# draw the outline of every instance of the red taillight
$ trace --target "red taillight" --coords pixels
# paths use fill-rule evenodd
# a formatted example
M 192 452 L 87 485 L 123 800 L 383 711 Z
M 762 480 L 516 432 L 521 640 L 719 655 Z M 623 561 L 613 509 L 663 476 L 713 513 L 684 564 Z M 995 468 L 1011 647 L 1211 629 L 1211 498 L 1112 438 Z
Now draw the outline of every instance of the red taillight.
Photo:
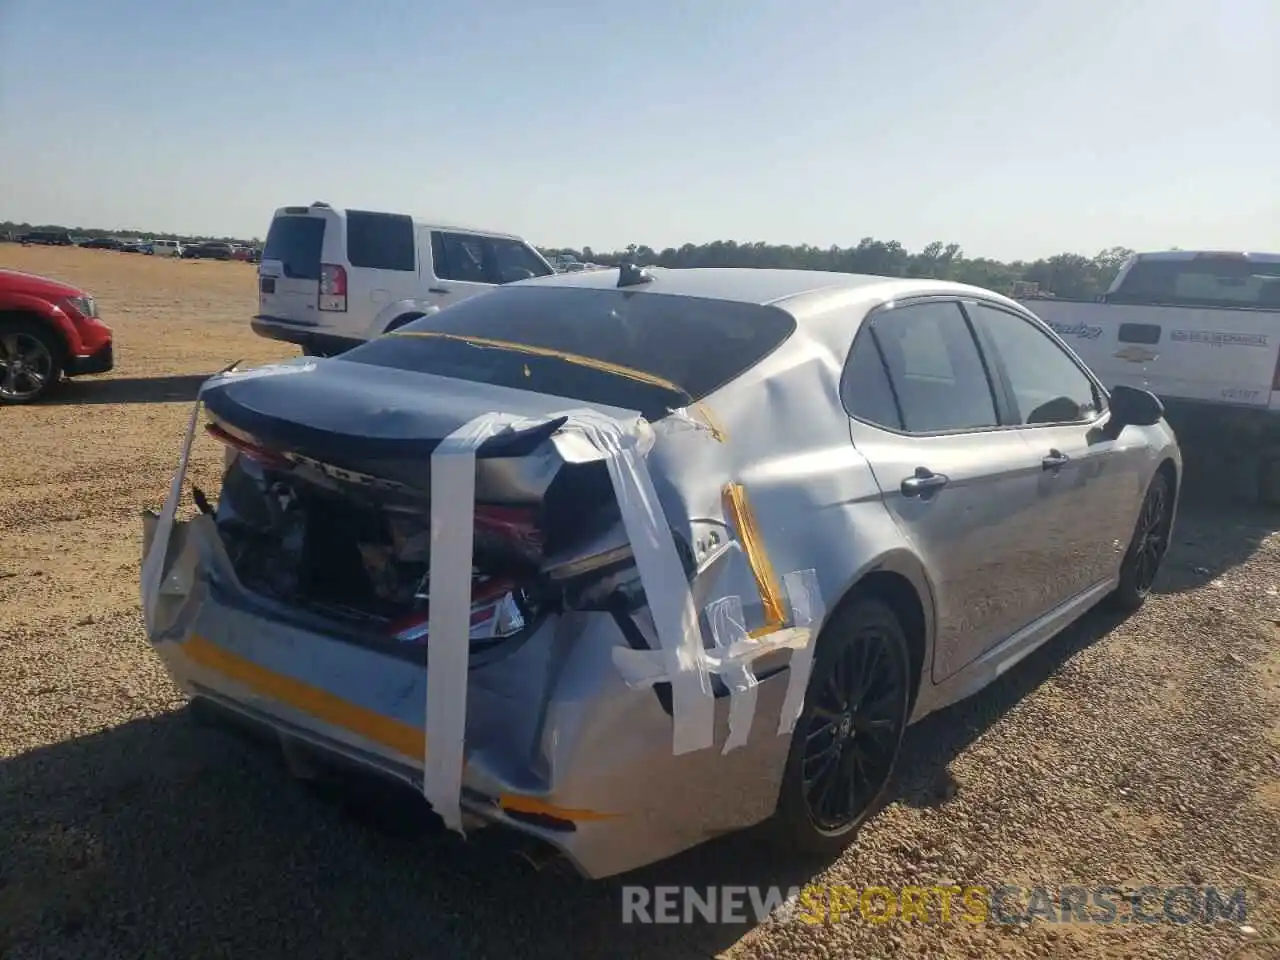
M 473 581 L 472 604 L 470 619 L 471 640 L 486 640 L 500 638 L 523 629 L 525 620 L 513 595 L 514 585 L 510 580 L 481 577 Z M 421 609 L 392 620 L 387 626 L 387 634 L 401 643 L 426 643 L 429 630 L 429 610 Z
M 293 466 L 288 459 L 276 453 L 233 435 L 216 424 L 208 424 L 205 431 L 215 439 L 229 447 L 266 466 L 277 468 L 287 468 Z
M 324 311 L 345 312 L 347 308 L 347 276 L 344 266 L 332 264 L 321 264 L 320 271 L 318 303 L 318 309 Z

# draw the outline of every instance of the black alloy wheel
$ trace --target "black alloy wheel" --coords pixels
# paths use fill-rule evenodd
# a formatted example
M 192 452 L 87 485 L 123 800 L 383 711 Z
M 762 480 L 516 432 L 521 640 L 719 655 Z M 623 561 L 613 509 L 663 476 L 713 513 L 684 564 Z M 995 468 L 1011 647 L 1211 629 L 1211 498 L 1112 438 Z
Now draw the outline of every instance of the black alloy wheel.
M 803 711 L 795 729 L 780 798 L 778 820 L 791 845 L 815 852 L 834 852 L 844 847 L 878 802 L 893 775 L 907 721 L 910 698 L 910 660 L 904 631 L 892 609 L 877 599 L 857 600 L 836 614 L 819 639 Z
M 38 399 L 59 382 L 62 371 L 57 344 L 49 333 L 36 326 L 23 323 L 10 323 L 0 320 L 0 404 L 19 404 L 32 402 Z
M 1113 595 L 1114 603 L 1124 611 L 1133 611 L 1142 606 L 1151 590 L 1168 547 L 1172 516 L 1172 488 L 1164 473 L 1158 472 L 1153 478 L 1142 503 L 1132 538 L 1121 567 L 1119 584 Z

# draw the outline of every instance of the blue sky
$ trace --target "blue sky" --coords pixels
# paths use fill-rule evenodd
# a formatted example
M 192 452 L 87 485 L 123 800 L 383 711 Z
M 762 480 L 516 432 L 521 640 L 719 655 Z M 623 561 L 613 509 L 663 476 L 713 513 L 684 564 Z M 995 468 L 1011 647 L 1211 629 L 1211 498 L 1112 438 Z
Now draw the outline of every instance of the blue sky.
M 1111 246 L 1280 250 L 1280 3 L 1275 0 L 906 0 L 877 4 L 846 0 L 652 0 L 633 2 L 238 0 L 0 0 L 0 219 L 261 237 L 276 206 L 319 200 L 521 232 L 538 244 L 617 248 L 633 241 L 660 247 L 715 239 L 849 245 L 868 235 L 917 248 L 935 239 L 960 243 L 968 256 L 1030 257 Z

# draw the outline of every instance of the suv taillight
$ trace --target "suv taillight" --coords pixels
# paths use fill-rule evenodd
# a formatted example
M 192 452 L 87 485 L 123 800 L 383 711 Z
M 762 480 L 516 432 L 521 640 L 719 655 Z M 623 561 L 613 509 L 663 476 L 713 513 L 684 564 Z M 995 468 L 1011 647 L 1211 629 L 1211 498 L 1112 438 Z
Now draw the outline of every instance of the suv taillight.
M 318 308 L 323 311 L 332 311 L 343 312 L 347 311 L 347 275 L 343 266 L 331 264 L 321 264 L 320 270 Z

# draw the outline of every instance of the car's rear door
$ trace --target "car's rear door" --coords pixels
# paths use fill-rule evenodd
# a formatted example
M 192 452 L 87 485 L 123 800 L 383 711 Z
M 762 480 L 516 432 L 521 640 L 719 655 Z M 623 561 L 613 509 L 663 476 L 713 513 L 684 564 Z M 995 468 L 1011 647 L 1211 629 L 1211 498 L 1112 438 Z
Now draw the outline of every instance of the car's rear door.
M 341 262 L 347 273 L 347 310 L 352 316 L 351 328 L 361 329 L 388 304 L 418 296 L 420 288 L 415 224 L 409 215 L 347 209 L 345 219 L 345 254 Z
M 1028 570 L 1044 580 L 1057 602 L 1066 602 L 1114 574 L 1129 540 L 1134 512 L 1144 492 L 1145 451 L 1136 435 L 1111 437 L 1105 429 L 1105 392 L 1079 362 L 1036 322 L 997 303 L 968 299 L 963 306 L 979 335 L 989 362 L 1026 441 L 1041 463 L 1037 498 L 1041 527 L 1036 540 L 1036 554 Z
M 1040 462 L 1003 410 L 1003 397 L 989 375 L 970 324 L 956 299 L 931 299 L 881 308 L 866 319 L 854 343 L 842 382 L 843 399 L 850 415 L 852 441 L 871 466 L 889 512 L 924 564 L 934 592 L 937 628 L 932 670 L 935 683 L 949 677 L 1015 631 L 1045 604 L 1038 584 L 1027 577 L 1024 562 L 1043 520 L 1036 512 Z

